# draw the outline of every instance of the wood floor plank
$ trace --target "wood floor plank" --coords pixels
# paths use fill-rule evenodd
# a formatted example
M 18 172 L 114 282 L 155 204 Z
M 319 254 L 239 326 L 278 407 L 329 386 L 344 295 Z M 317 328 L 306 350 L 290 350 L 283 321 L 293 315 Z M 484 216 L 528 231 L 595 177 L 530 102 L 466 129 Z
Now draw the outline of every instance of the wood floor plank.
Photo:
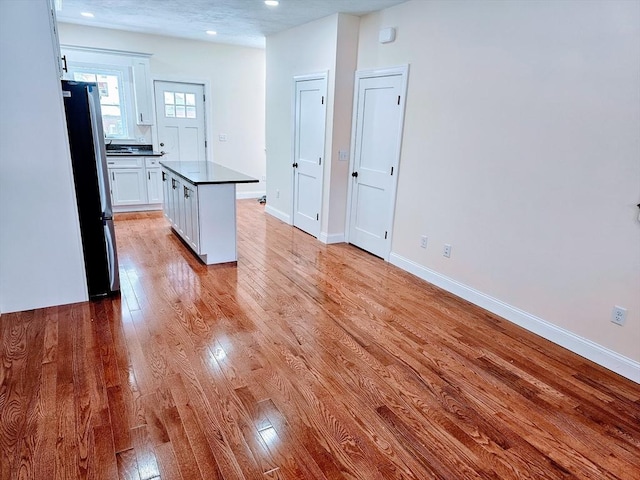
M 519 479 L 640 479 L 640 386 L 347 244 L 326 245 L 271 216 L 255 201 L 238 201 L 238 263 L 208 266 L 201 263 L 171 230 L 160 212 L 118 214 L 115 221 L 120 263 L 121 297 L 0 316 L 0 480 L 19 478 L 130 478 L 143 480 L 242 479 Z

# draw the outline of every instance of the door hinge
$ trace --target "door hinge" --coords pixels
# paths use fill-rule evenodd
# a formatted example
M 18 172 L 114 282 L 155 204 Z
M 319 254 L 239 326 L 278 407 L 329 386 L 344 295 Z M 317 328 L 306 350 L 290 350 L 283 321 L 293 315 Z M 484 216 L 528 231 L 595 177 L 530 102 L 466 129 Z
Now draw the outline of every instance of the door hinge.
M 204 143 L 205 148 L 207 148 L 207 140 L 205 140 Z
M 386 230 L 385 233 L 385 239 L 387 239 L 388 232 Z
M 322 163 L 322 160 L 320 156 L 319 158 L 319 165 L 323 164 Z
M 400 105 L 400 99 L 401 99 L 400 95 L 398 95 L 397 100 L 397 105 Z
M 206 100 L 206 97 L 204 93 L 203 95 L 203 102 L 207 101 Z
M 394 171 L 394 167 L 392 165 L 391 170 L 390 176 L 391 175 L 392 176 Z
M 324 96 L 322 96 L 321 103 L 323 106 L 324 104 Z
M 316 220 L 319 220 L 319 214 L 317 214 L 316 217 L 317 217 Z

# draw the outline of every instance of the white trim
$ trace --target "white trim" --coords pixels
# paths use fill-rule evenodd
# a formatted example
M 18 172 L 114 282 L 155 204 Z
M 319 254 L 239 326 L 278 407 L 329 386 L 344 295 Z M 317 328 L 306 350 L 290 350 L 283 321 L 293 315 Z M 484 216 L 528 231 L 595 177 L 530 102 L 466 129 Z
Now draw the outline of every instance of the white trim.
M 560 327 L 472 288 L 457 281 L 392 252 L 389 259 L 390 263 L 418 277 L 493 313 L 579 355 L 640 384 L 640 363 Z
M 369 78 L 400 75 L 402 77 L 401 94 L 401 105 L 402 111 L 400 119 L 400 125 L 397 151 L 395 161 L 395 180 L 391 189 L 391 193 L 392 202 L 390 210 L 388 234 L 387 249 L 383 256 L 384 260 L 389 261 L 392 243 L 398 180 L 400 167 L 400 161 L 402 153 L 402 143 L 404 131 L 404 120 L 406 112 L 406 101 L 408 86 L 409 64 L 392 67 L 373 69 L 365 69 L 356 71 L 355 76 L 353 102 L 351 140 L 349 166 L 349 172 L 355 171 L 355 162 L 357 122 L 360 79 Z M 345 224 L 345 242 L 349 241 L 349 234 L 351 223 L 351 210 L 352 206 L 353 180 L 349 178 L 347 200 L 347 208 Z
M 113 206 L 112 209 L 114 213 L 140 212 L 141 211 L 162 211 L 162 204 L 147 204 L 143 205 L 134 205 L 126 206 L 128 205 L 120 206 Z
M 60 44 L 60 47 L 66 49 L 75 51 L 92 53 L 112 55 L 119 56 L 129 56 L 138 57 L 149 58 L 153 56 L 153 54 L 147 53 L 138 52 L 121 50 L 100 48 L 92 47 L 80 46 L 65 44 Z
M 257 199 L 261 197 L 267 193 L 263 190 L 260 191 L 236 192 L 236 199 Z
M 275 208 L 267 204 L 265 208 L 265 212 L 273 216 L 289 225 L 291 225 L 291 217 L 290 215 Z
M 345 243 L 345 236 L 344 232 L 336 234 L 329 234 L 326 232 L 321 232 L 318 238 L 319 241 L 326 244 Z

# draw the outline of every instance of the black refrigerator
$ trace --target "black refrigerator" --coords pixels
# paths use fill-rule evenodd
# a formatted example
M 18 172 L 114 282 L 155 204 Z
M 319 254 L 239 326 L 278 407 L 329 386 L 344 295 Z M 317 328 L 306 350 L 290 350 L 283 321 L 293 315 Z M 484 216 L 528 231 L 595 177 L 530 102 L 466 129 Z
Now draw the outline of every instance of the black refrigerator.
M 118 293 L 120 289 L 117 254 L 105 148 L 98 85 L 94 83 L 63 80 L 62 87 L 79 217 L 89 297 L 94 299 Z

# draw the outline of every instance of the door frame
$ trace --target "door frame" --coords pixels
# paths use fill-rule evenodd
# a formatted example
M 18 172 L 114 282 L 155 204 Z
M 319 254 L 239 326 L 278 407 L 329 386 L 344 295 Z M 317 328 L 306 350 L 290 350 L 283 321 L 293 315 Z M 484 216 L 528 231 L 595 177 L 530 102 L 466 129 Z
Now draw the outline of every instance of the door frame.
M 162 75 L 151 77 L 151 86 L 153 95 L 152 110 L 154 117 L 154 123 L 151 127 L 152 141 L 154 151 L 160 151 L 158 135 L 158 126 L 156 106 L 155 85 L 155 81 L 192 84 L 203 86 L 203 91 L 205 96 L 204 107 L 204 129 L 205 151 L 205 157 L 206 161 L 213 162 L 213 148 L 209 143 L 209 137 L 213 138 L 213 131 L 211 137 L 208 133 L 209 124 L 208 119 L 213 118 L 212 103 L 211 85 L 209 80 L 185 77 L 178 75 Z
M 400 168 L 400 162 L 404 132 L 404 122 L 406 110 L 406 101 L 408 85 L 409 64 L 399 66 L 357 70 L 355 74 L 352 117 L 351 141 L 349 167 L 349 174 L 354 171 L 355 166 L 356 136 L 360 80 L 370 78 L 375 78 L 400 75 L 402 80 L 401 85 L 401 104 L 402 112 L 400 116 L 400 127 L 398 133 L 397 144 L 397 148 L 395 156 L 396 173 L 390 193 L 392 202 L 388 220 L 389 229 L 388 232 L 388 247 L 382 258 L 388 262 L 390 255 L 393 236 L 397 190 Z M 353 188 L 353 181 L 348 180 L 347 204 L 347 208 L 345 224 L 345 242 L 350 244 L 349 237 L 351 225 L 351 215 Z
M 297 90 L 296 86 L 298 81 L 321 80 L 325 80 L 325 89 L 323 93 L 325 100 L 325 115 L 324 136 L 322 154 L 323 164 L 320 170 L 321 174 L 320 183 L 321 183 L 320 200 L 320 232 L 322 232 L 323 214 L 324 208 L 324 173 L 326 165 L 326 145 L 328 101 L 328 69 L 314 73 L 299 75 L 294 75 L 292 85 L 292 119 L 291 132 L 292 136 L 291 147 L 291 164 L 294 162 L 296 149 L 296 128 L 297 124 L 296 117 L 297 110 L 296 97 Z M 291 204 L 290 225 L 294 225 L 295 207 L 295 185 L 296 177 L 292 167 L 291 169 L 292 174 L 291 179 Z

